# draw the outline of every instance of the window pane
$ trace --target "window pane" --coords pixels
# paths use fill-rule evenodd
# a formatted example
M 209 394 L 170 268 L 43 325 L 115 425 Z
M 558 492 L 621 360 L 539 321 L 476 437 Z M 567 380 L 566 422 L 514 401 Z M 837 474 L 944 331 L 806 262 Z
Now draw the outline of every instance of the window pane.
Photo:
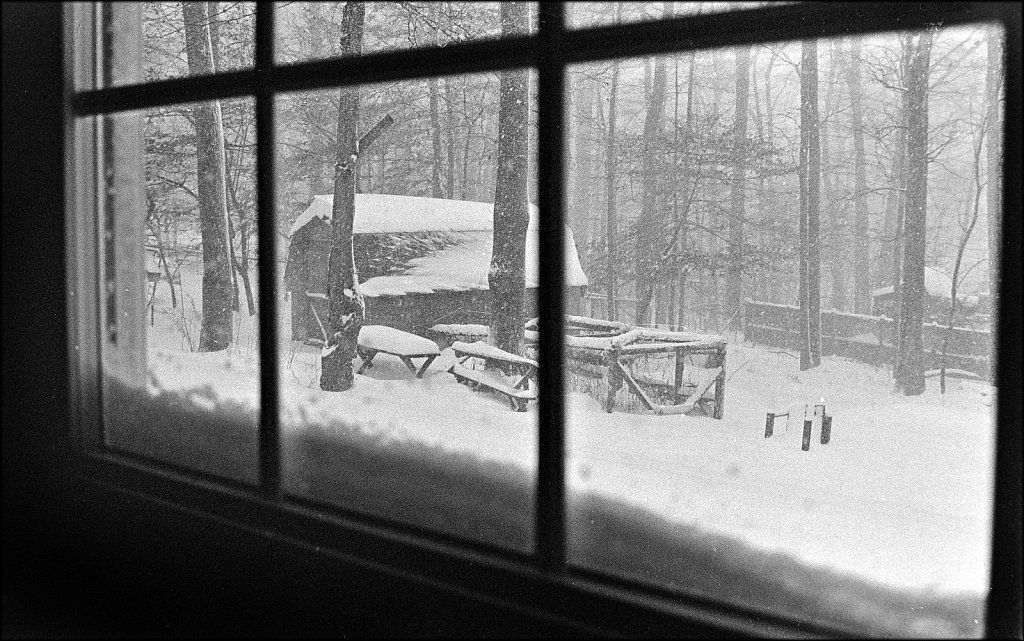
M 535 333 L 525 331 L 525 322 L 537 315 L 535 301 L 538 274 L 536 193 L 530 73 L 522 70 L 506 74 L 518 87 L 507 92 L 508 121 L 499 125 L 499 74 L 459 76 L 282 95 L 278 101 L 278 208 L 283 242 L 282 291 L 287 293 L 280 320 L 284 488 L 291 493 L 479 541 L 524 550 L 532 548 L 534 483 L 536 464 L 536 363 L 524 353 Z M 354 206 L 354 282 L 344 239 L 332 249 L 332 233 Z M 337 375 L 331 375 L 330 359 L 358 338 L 358 355 L 350 354 Z M 361 330 L 344 332 L 346 320 L 361 313 L 350 297 L 359 292 L 365 309 Z M 360 138 L 358 159 L 350 153 L 356 137 Z M 520 297 L 514 299 L 517 260 Z M 495 346 L 503 330 L 511 342 Z M 509 149 L 498 144 L 503 126 Z
M 502 34 L 500 2 L 378 2 L 364 4 L 362 53 L 371 53 L 414 48 L 443 47 L 455 43 L 499 38 Z M 278 38 L 277 59 L 281 63 L 302 62 L 346 55 L 340 47 L 345 2 L 278 2 L 275 15 Z M 529 12 L 529 31 L 535 31 L 537 19 L 536 2 L 521 3 Z
M 255 483 L 259 397 L 258 299 L 254 165 L 255 156 L 254 113 L 252 100 L 242 99 L 155 108 L 102 118 L 106 213 L 100 217 L 105 433 L 106 445 L 216 475 Z
M 137 2 L 111 3 L 101 3 L 106 56 L 104 77 L 100 79 L 101 86 L 113 86 L 138 82 L 207 75 L 217 72 L 252 68 L 254 55 L 255 2 Z M 126 65 L 137 65 L 141 56 L 142 64 L 137 73 L 129 75 L 118 73 L 117 69 Z
M 573 564 L 637 578 L 690 593 L 882 635 L 982 635 L 989 570 L 994 431 L 992 247 L 998 247 L 1000 141 L 999 31 L 975 27 L 759 46 L 576 66 L 570 69 L 569 216 L 591 285 L 580 317 L 568 321 L 570 559 Z M 802 327 L 820 326 L 820 362 L 801 366 Z M 801 299 L 821 310 L 801 321 Z
M 670 10 L 673 16 L 686 16 L 717 13 L 777 5 L 792 4 L 789 2 L 749 1 L 723 2 L 568 2 L 567 23 L 570 28 L 580 28 L 601 26 L 615 24 L 624 24 L 657 20 L 667 15 L 666 11 Z

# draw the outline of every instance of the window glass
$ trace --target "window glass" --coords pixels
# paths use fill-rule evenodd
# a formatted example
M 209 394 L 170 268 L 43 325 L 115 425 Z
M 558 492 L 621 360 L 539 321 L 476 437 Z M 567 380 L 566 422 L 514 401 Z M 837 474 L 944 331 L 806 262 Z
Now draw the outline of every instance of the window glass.
M 138 72 L 130 75 L 106 72 L 100 80 L 101 87 L 190 76 L 203 76 L 218 72 L 252 68 L 254 57 L 255 2 L 109 2 L 100 4 L 104 46 L 109 54 L 106 59 L 108 68 L 129 65 L 138 66 Z M 126 44 L 135 50 L 133 54 L 126 51 Z M 202 46 L 205 41 L 210 43 L 209 50 Z
M 580 65 L 569 69 L 568 213 L 590 282 L 581 317 L 567 319 L 569 546 L 571 563 L 719 599 L 883 635 L 981 635 L 988 582 L 992 508 L 994 420 L 992 353 L 994 294 L 993 248 L 998 246 L 1000 143 L 999 30 L 975 27 L 767 45 Z
M 361 53 L 372 53 L 415 48 L 442 47 L 461 42 L 500 38 L 502 34 L 500 2 L 408 2 L 394 3 L 376 2 L 362 4 L 363 35 Z M 276 56 L 281 63 L 300 62 L 350 55 L 341 49 L 341 35 L 345 17 L 344 2 L 278 2 L 275 14 L 278 41 Z M 516 2 L 529 12 L 528 31 L 535 31 L 537 22 L 536 2 Z
M 624 24 L 656 20 L 669 16 L 687 16 L 717 13 L 792 3 L 785 2 L 748 1 L 724 2 L 570 2 L 567 6 L 567 25 L 571 28 L 580 28 L 619 24 Z
M 571 67 L 567 83 L 566 369 L 570 563 L 704 597 L 878 635 L 981 635 L 989 568 L 995 396 L 993 354 L 1001 186 L 1001 29 L 975 26 L 616 60 Z M 534 77 L 522 70 L 279 95 L 276 100 L 279 335 L 283 487 L 288 494 L 524 552 L 533 548 L 536 460 L 538 227 Z M 237 99 L 78 119 L 77 126 L 98 141 L 97 211 L 84 237 L 95 238 L 105 443 L 110 447 L 214 475 L 255 483 L 259 400 L 258 302 L 253 101 Z M 254 3 L 103 3 L 102 87 L 251 67 Z M 501 3 L 370 3 L 363 7 L 361 53 L 502 37 Z M 341 37 L 350 3 L 278 3 L 276 59 L 288 63 L 347 55 Z M 569 27 L 624 23 L 782 3 L 570 3 Z M 534 3 L 506 3 L 524 10 L 522 33 L 536 28 Z
M 536 203 L 533 77 L 526 69 L 503 73 L 459 76 L 280 95 L 276 104 L 279 152 L 277 186 L 282 254 L 280 290 L 285 296 L 280 323 L 284 487 L 287 492 L 479 541 L 525 550 L 532 549 L 534 484 L 537 454 L 536 360 L 527 350 L 537 337 L 525 324 L 536 315 L 538 219 Z M 334 236 L 351 219 L 351 238 Z M 330 360 L 348 355 L 339 367 Z
M 259 403 L 258 294 L 256 238 L 254 109 L 249 98 L 163 107 L 98 118 L 102 153 L 100 237 L 100 308 L 104 381 L 105 440 L 110 446 L 212 474 L 256 482 L 257 423 Z

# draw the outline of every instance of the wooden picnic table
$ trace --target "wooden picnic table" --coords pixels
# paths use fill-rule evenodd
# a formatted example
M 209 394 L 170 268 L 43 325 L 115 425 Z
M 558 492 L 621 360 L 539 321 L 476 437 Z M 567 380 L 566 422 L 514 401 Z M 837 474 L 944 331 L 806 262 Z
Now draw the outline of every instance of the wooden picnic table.
M 537 398 L 536 388 L 537 362 L 505 351 L 481 341 L 470 343 L 457 341 L 452 344 L 452 348 L 459 362 L 451 366 L 448 371 L 453 374 L 460 383 L 469 384 L 476 389 L 485 388 L 499 393 L 507 397 L 515 411 L 525 411 L 527 402 Z M 465 365 L 471 358 L 483 362 L 485 369 L 471 369 Z M 513 384 L 505 379 L 502 372 L 518 379 Z M 531 381 L 535 382 L 531 389 Z
M 647 411 L 656 414 L 688 414 L 697 406 L 707 415 L 720 420 L 724 411 L 726 343 L 718 336 L 635 328 L 622 334 L 610 336 L 566 336 L 566 351 L 569 359 L 579 364 L 581 374 L 591 377 L 607 379 L 607 393 L 604 400 L 606 412 L 613 411 L 617 391 L 625 384 Z M 638 357 L 661 355 L 674 358 L 674 381 L 666 382 L 647 380 L 630 372 L 629 361 Z M 641 382 L 670 390 L 676 398 L 685 397 L 681 403 L 668 405 L 659 404 L 642 388 Z M 707 355 L 707 367 L 698 367 L 695 382 L 684 385 L 684 357 L 697 355 Z M 713 398 L 704 396 L 714 387 Z
M 364 325 L 359 332 L 357 352 L 363 361 L 357 373 L 361 374 L 372 366 L 373 359 L 380 352 L 398 357 L 418 378 L 422 378 L 429 366 L 440 353 L 437 344 L 426 338 L 394 328 L 380 325 Z M 417 358 L 424 358 L 423 364 L 417 368 L 413 360 Z

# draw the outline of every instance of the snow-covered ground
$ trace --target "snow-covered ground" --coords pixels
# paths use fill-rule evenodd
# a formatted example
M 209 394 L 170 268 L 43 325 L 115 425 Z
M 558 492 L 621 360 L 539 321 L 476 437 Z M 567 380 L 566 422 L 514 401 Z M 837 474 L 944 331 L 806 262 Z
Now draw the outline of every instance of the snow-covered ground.
M 725 419 L 605 413 L 595 398 L 575 392 L 568 397 L 568 476 L 571 498 L 587 491 L 642 507 L 669 520 L 737 538 L 760 550 L 785 553 L 808 563 L 895 587 L 934 594 L 985 593 L 988 583 L 994 436 L 994 389 L 986 382 L 954 380 L 940 396 L 937 379 L 929 379 L 927 393 L 913 398 L 893 394 L 887 371 L 841 358 L 825 357 L 820 368 L 801 373 L 793 355 L 729 341 Z M 420 381 L 395 357 L 380 353 L 365 375 L 357 375 L 354 389 L 340 394 L 318 389 L 319 349 L 285 341 L 281 346 L 282 424 L 285 434 L 337 425 L 354 426 L 382 441 L 407 441 L 516 466 L 534 475 L 537 455 L 536 406 L 518 414 L 502 399 L 461 386 L 446 370 L 454 362 L 451 350 L 445 348 Z M 258 371 L 255 320 L 238 314 L 237 344 L 224 353 L 199 354 L 182 347 L 180 309 L 171 310 L 165 282 L 158 289 L 156 323 L 150 330 L 149 366 L 153 381 L 164 391 L 210 387 L 215 397 L 255 409 L 258 405 Z M 795 403 L 813 403 L 822 397 L 833 420 L 831 442 L 822 446 L 815 431 L 809 451 L 801 451 L 801 418 L 777 419 L 774 436 L 764 439 L 765 414 Z M 279 335 L 290 336 L 284 315 Z

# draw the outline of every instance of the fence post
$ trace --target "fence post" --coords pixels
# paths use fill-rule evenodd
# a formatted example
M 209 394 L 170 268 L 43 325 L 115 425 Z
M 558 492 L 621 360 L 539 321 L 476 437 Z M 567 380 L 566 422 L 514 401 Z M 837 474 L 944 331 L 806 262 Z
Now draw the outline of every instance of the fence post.
M 679 395 L 679 389 L 682 387 L 683 381 L 685 358 L 680 349 L 675 349 L 675 356 L 674 387 L 675 394 Z
M 611 413 L 614 408 L 617 391 L 623 386 L 623 380 L 620 372 L 618 368 L 618 350 L 613 348 L 607 351 L 605 355 L 607 366 L 607 385 L 608 389 L 605 401 L 605 409 L 607 413 Z
M 720 357 L 721 370 L 717 378 L 716 385 L 714 419 L 722 419 L 724 415 L 724 406 L 726 375 L 726 349 L 722 345 Z

